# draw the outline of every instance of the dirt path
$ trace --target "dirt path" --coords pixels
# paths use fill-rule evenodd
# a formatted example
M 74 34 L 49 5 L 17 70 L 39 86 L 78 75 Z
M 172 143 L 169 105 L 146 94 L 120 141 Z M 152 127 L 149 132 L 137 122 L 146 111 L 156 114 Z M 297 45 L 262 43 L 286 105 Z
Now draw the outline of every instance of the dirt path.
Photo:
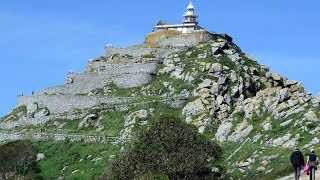
M 282 178 L 276 180 L 294 180 L 294 176 L 292 171 L 292 174 L 289 175 Z M 302 169 L 301 174 L 300 180 L 309 180 L 309 175 L 304 174 L 303 171 Z M 320 180 L 320 166 L 318 166 L 318 170 L 316 172 L 315 178 L 316 180 Z

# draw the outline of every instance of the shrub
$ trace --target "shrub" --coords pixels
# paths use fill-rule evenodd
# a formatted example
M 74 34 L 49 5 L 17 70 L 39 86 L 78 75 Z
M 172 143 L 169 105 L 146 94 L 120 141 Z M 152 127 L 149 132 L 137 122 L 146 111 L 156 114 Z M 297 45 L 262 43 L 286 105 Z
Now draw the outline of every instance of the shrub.
M 18 141 L 10 142 L 1 146 L 0 147 L 0 174 L 3 173 L 11 172 L 24 175 L 28 170 L 30 168 L 36 165 L 36 155 L 37 153 L 34 147 L 27 141 L 24 141 L 20 140 Z
M 220 158 L 222 153 L 221 149 L 216 143 L 212 142 L 202 135 L 198 133 L 197 128 L 192 125 L 188 124 L 177 118 L 173 117 L 163 117 L 159 120 L 153 121 L 149 123 L 148 128 L 142 129 L 137 132 L 136 139 L 132 141 L 122 155 L 116 157 L 112 163 L 101 177 L 102 180 L 106 178 L 111 179 L 144 179 L 152 177 L 158 177 L 155 179 L 213 179 L 217 178 L 221 175 L 212 172 L 212 168 Z

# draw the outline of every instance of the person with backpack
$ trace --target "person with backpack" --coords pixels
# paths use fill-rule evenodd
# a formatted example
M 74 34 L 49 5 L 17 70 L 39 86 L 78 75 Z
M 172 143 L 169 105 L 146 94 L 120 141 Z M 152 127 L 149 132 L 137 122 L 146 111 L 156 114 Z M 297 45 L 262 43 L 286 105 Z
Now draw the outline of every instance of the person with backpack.
M 297 148 L 296 147 L 294 151 L 291 155 L 290 159 L 292 164 L 294 168 L 294 172 L 295 180 L 299 180 L 301 174 L 301 170 L 304 165 L 304 159 L 303 155 L 299 149 Z
M 317 167 L 319 159 L 315 153 L 314 149 L 311 149 L 311 153 L 309 155 L 307 159 L 307 163 L 306 163 L 309 167 L 310 176 L 310 180 L 315 180 L 315 172 L 317 169 Z

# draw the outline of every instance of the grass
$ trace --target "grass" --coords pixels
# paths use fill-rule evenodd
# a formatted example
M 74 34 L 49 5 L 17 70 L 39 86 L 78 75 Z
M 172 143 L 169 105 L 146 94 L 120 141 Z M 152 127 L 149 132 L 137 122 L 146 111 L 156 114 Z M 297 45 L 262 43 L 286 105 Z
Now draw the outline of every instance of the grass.
M 225 55 L 222 55 L 222 56 L 217 59 L 219 59 L 219 63 L 223 65 L 224 66 L 228 67 L 230 71 L 231 70 L 235 70 L 236 68 L 236 66 L 234 62 L 232 61 L 231 60 L 228 56 L 227 58 L 227 55 L 223 54 Z
M 15 121 L 22 117 L 24 115 L 26 115 L 27 111 L 27 107 L 25 106 L 22 106 L 18 107 L 13 110 L 8 114 L 1 118 L 0 121 L 6 120 Z
M 108 112 L 103 114 L 101 122 L 105 126 L 104 133 L 108 136 L 113 136 L 111 137 L 117 136 L 117 135 L 124 127 L 124 119 L 125 115 L 129 112 L 125 111 L 123 112 Z
M 286 148 L 279 148 L 281 147 L 275 148 L 266 146 L 262 146 L 256 143 L 245 143 L 243 147 L 234 155 L 228 160 L 229 165 L 223 162 L 227 167 L 227 169 L 236 169 L 231 173 L 229 173 L 230 177 L 237 179 L 246 179 L 250 176 L 250 179 L 275 179 L 284 176 L 288 174 L 292 171 L 292 167 L 289 158 L 291 154 L 291 150 Z M 230 142 L 226 142 L 221 144 L 224 151 L 223 155 L 224 157 L 224 161 L 237 149 L 239 148 L 241 143 Z M 258 156 L 255 160 L 251 165 L 250 169 L 246 170 L 243 174 L 237 168 L 236 162 L 245 162 L 249 158 L 253 156 L 254 152 L 257 152 Z M 261 172 L 256 169 L 262 166 L 261 163 L 264 158 L 262 157 L 270 157 L 278 154 L 280 157 L 268 160 L 268 165 L 266 166 L 266 171 L 264 171 Z M 265 172 L 269 169 L 274 169 L 268 174 Z M 263 147 L 263 149 L 260 148 Z
M 109 144 L 100 144 L 77 142 L 73 143 L 69 142 L 53 142 L 33 141 L 32 144 L 39 152 L 44 153 L 45 157 L 44 159 L 38 162 L 41 172 L 37 174 L 28 174 L 32 177 L 37 176 L 41 176 L 45 179 L 57 179 L 62 174 L 64 175 L 65 179 L 89 179 L 93 178 L 96 179 L 108 164 L 110 155 L 116 155 L 119 151 L 119 147 Z M 100 160 L 94 161 L 95 158 L 103 158 Z M 71 173 L 76 170 L 80 170 L 76 173 Z M 60 171 L 65 167 L 67 168 L 62 172 Z
M 136 96 L 141 94 L 141 89 L 140 87 L 130 88 L 122 88 L 114 87 L 112 88 L 111 89 L 111 93 L 110 91 L 109 95 L 120 97 L 129 97 Z

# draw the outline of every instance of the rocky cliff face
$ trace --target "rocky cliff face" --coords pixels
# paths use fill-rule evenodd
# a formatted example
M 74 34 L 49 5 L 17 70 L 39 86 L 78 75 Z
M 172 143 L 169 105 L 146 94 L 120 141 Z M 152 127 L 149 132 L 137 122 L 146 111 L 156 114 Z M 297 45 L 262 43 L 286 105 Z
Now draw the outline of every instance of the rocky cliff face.
M 224 150 L 225 162 L 229 168 L 228 172 L 234 177 L 259 176 L 268 174 L 276 177 L 286 173 L 290 164 L 287 160 L 292 147 L 299 147 L 306 151 L 312 147 L 318 149 L 319 133 L 320 97 L 313 97 L 305 91 L 299 82 L 288 79 L 270 71 L 267 67 L 258 63 L 255 59 L 244 53 L 227 35 L 209 34 L 202 39 L 196 41 L 193 36 L 189 42 L 184 38 L 184 45 L 171 43 L 177 41 L 181 42 L 180 36 L 171 39 L 161 34 L 151 43 L 150 37 L 145 44 L 127 48 L 106 48 L 106 55 L 92 60 L 84 73 L 69 73 L 66 79 L 66 84 L 59 86 L 45 89 L 30 97 L 20 97 L 17 108 L 1 119 L 0 124 L 0 140 L 25 139 L 26 133 L 15 133 L 16 130 L 32 133 L 44 133 L 60 134 L 59 136 L 37 135 L 44 139 L 62 141 L 74 136 L 70 132 L 84 132 L 89 135 L 98 133 L 91 142 L 107 143 L 106 136 L 114 137 L 113 143 L 121 145 L 129 140 L 135 127 L 142 128 L 148 122 L 148 118 L 159 116 L 171 108 L 188 123 L 195 125 L 200 132 L 220 142 Z M 79 137 L 77 141 L 84 137 Z

